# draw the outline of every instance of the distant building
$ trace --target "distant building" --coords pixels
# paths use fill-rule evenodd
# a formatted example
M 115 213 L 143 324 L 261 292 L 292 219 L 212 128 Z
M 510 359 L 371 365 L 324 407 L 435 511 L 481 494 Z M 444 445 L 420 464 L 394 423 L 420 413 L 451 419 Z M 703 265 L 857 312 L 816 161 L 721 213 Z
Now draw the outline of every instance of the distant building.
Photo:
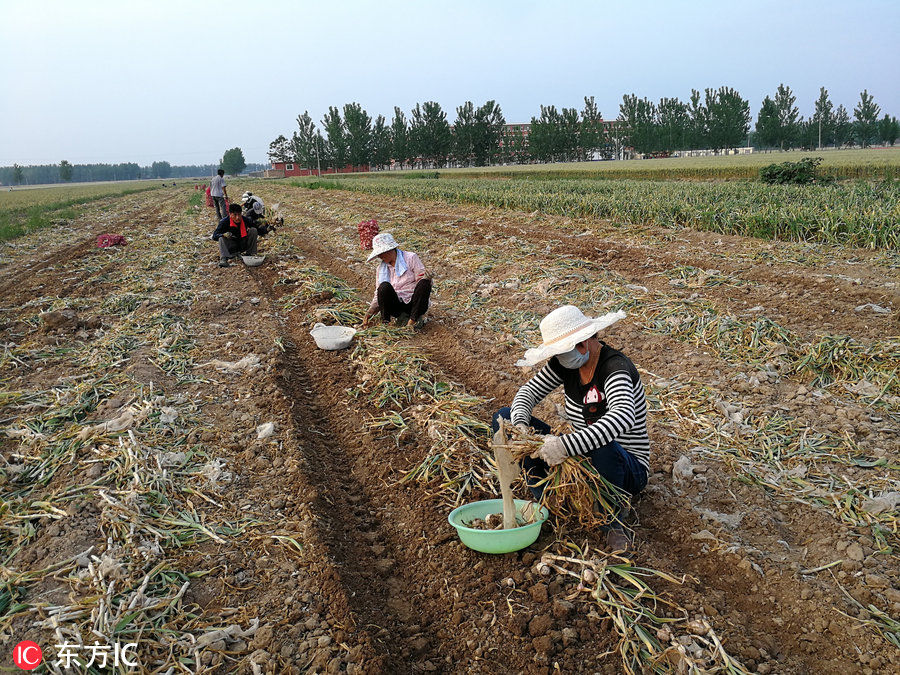
M 299 164 L 292 162 L 272 162 L 272 168 L 265 172 L 265 178 L 274 178 L 311 176 L 318 175 L 317 169 L 302 168 Z M 341 173 L 346 173 L 369 172 L 369 165 L 353 166 L 349 165 L 341 169 L 336 169 L 330 168 L 322 170 L 322 175 Z
M 751 146 L 741 146 L 741 147 L 721 149 L 709 149 L 681 150 L 672 152 L 670 156 L 675 157 L 701 157 L 712 156 L 741 155 L 752 154 L 755 149 Z

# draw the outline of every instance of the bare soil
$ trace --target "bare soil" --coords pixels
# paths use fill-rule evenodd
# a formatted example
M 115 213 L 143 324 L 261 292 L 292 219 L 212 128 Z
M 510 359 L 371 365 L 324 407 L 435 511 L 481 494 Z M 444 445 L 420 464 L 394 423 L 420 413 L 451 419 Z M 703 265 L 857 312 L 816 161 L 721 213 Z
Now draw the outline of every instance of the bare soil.
M 203 377 L 187 381 L 167 367 L 155 342 L 126 351 L 114 370 L 128 390 L 103 392 L 80 425 L 109 419 L 139 387 L 192 409 L 159 452 L 194 446 L 220 460 L 232 477 L 202 490 L 213 502 L 185 492 L 177 497 L 212 523 L 249 522 L 242 531 L 163 552 L 176 569 L 206 572 L 190 581 L 181 603 L 189 615 L 169 628 L 184 634 L 260 620 L 252 636 L 202 652 L 193 672 L 444 673 L 621 673 L 615 629 L 563 577 L 541 577 L 533 568 L 542 551 L 563 538 L 602 551 L 603 535 L 551 520 L 534 546 L 517 553 L 491 557 L 464 548 L 446 518 L 452 505 L 436 486 L 400 480 L 425 457 L 424 429 L 403 438 L 368 425 L 376 411 L 349 392 L 361 383 L 349 351 L 318 351 L 308 333 L 322 299 L 313 298 L 287 311 L 281 302 L 294 289 L 279 282 L 278 263 L 297 260 L 327 270 L 356 291 L 361 306 L 372 296 L 375 269 L 358 247 L 355 224 L 370 217 L 411 245 L 435 276 L 435 298 L 425 328 L 403 335 L 441 376 L 482 399 L 481 419 L 509 402 L 527 375 L 513 366 L 523 345 L 485 325 L 476 309 L 486 304 L 509 317 L 525 308 L 539 315 L 560 303 L 557 291 L 526 292 L 512 282 L 530 273 L 509 247 L 510 237 L 539 249 L 548 261 L 567 256 L 593 265 L 584 273 L 636 287 L 648 301 L 705 301 L 730 316 L 766 316 L 809 342 L 824 334 L 849 335 L 866 344 L 900 334 L 900 273 L 891 255 L 584 221 L 507 211 L 265 184 L 252 188 L 269 204 L 280 201 L 287 225 L 259 248 L 268 258 L 260 268 L 218 268 L 209 210 L 186 212 L 187 190 L 179 187 L 92 205 L 68 229 L 39 232 L 3 247 L 0 262 L 0 341 L 32 349 L 31 359 L 10 365 L 1 378 L 7 392 L 48 392 L 79 372 L 61 348 L 88 344 L 162 309 L 180 315 L 189 326 L 194 364 L 259 355 L 259 369 L 229 374 L 203 367 Z M 708 620 L 731 653 L 752 673 L 898 672 L 900 652 L 871 621 L 870 604 L 900 621 L 900 588 L 896 529 L 883 546 L 868 528 L 841 521 L 834 513 L 740 476 L 734 465 L 697 451 L 703 440 L 686 438 L 676 417 L 660 413 L 651 417 L 653 475 L 637 506 L 634 563 L 687 578 L 660 588 L 690 616 Z M 704 383 L 744 409 L 788 414 L 809 431 L 839 435 L 880 466 L 815 465 L 862 483 L 877 472 L 897 483 L 898 410 L 831 392 L 822 397 L 805 374 L 787 373 L 749 387 L 746 379 L 764 366 L 730 361 L 710 349 L 646 329 L 628 319 L 612 327 L 604 339 L 629 355 L 649 382 Z M 64 516 L 32 518 L 36 533 L 6 564 L 4 575 L 45 568 L 93 549 L 106 551 L 109 533 L 102 480 L 93 470 L 97 448 L 78 449 L 60 472 L 30 496 L 61 504 Z M 11 647 L 24 638 L 49 647 L 55 634 L 36 624 L 40 611 L 17 616 L 0 636 L 0 665 L 12 668 Z M 72 602 L 77 594 L 69 578 L 57 573 L 27 586 L 23 602 L 47 607 Z M 487 273 L 446 253 L 455 244 L 498 251 Z M 672 284 L 672 269 L 690 266 L 729 280 L 721 285 Z M 52 330 L 35 317 L 37 311 L 75 305 L 78 318 Z M 114 314 L 110 300 L 132 291 L 139 272 L 144 295 L 132 313 Z M 128 247 L 99 251 L 92 243 L 103 231 L 126 234 Z M 448 301 L 450 280 L 485 302 L 467 307 Z M 7 464 L 19 462 L 20 440 L 0 435 L 0 455 Z M 14 429 L 25 411 L 4 407 L 3 428 Z M 256 427 L 273 421 L 275 434 L 259 440 Z M 688 458 L 689 476 L 675 469 L 682 456 Z M 68 487 L 97 485 L 67 498 Z M 470 500 L 500 496 L 475 490 Z M 144 669 L 166 672 L 161 662 Z

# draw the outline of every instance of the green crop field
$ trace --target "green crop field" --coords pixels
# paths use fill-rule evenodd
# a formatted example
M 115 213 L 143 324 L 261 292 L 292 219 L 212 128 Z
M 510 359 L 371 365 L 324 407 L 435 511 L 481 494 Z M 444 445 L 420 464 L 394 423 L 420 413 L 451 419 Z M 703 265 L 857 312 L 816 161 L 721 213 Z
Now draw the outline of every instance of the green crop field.
M 0 191 L 0 241 L 5 241 L 22 235 L 27 232 L 47 226 L 56 221 L 75 217 L 77 212 L 70 210 L 75 206 L 110 197 L 116 197 L 158 188 L 162 185 L 159 180 L 155 180 L 72 184 L 45 186 L 5 188 Z
M 152 180 L 65 184 L 41 186 L 21 186 L 0 188 L 0 212 L 56 204 L 63 202 L 70 203 L 75 201 L 128 194 L 141 190 L 160 187 L 162 182 L 156 178 Z
M 696 157 L 674 157 L 658 159 L 520 165 L 438 170 L 441 178 L 478 177 L 522 178 L 534 177 L 547 178 L 605 178 L 698 179 L 756 179 L 760 168 L 769 164 L 790 161 L 794 162 L 806 157 L 822 157 L 821 173 L 838 178 L 895 178 L 900 176 L 900 146 L 891 148 L 774 152 L 759 152 L 747 155 Z M 387 175 L 400 177 L 409 172 L 386 172 Z M 353 174 L 360 177 L 366 174 Z
M 684 227 L 730 234 L 797 241 L 815 241 L 870 248 L 900 249 L 900 185 L 895 181 L 881 183 L 860 181 L 808 186 L 778 186 L 746 181 L 699 182 L 636 180 L 562 180 L 525 178 L 513 181 L 463 178 L 401 180 L 372 177 L 352 180 L 296 181 L 300 186 L 344 189 L 416 199 L 428 199 L 488 205 L 576 217 L 604 218 L 626 223 L 645 223 L 668 227 Z

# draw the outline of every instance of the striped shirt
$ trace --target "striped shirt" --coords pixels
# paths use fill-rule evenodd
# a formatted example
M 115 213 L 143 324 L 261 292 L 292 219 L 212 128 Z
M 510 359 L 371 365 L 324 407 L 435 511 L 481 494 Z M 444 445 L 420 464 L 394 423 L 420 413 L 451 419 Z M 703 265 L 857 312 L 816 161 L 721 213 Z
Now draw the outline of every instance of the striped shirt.
M 545 366 L 518 390 L 511 407 L 511 420 L 513 424 L 528 424 L 534 407 L 560 385 L 564 386 L 566 416 L 575 431 L 560 437 L 569 456 L 584 455 L 615 440 L 649 470 L 650 446 L 647 428 L 647 405 L 640 376 L 632 362 L 620 352 L 602 342 L 602 349 L 592 380 L 584 385 L 577 370 L 563 368 L 556 357 L 551 358 Z

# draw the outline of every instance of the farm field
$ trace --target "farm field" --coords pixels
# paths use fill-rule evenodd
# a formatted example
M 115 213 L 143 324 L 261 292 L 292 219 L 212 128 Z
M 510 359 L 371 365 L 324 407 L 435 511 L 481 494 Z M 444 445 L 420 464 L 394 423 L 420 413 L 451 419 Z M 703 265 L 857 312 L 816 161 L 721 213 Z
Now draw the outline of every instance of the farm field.
M 152 180 L 116 181 L 97 183 L 83 183 L 48 185 L 4 187 L 0 189 L 0 211 L 10 210 L 63 202 L 71 203 L 79 200 L 111 196 L 117 196 L 135 191 L 160 187 L 165 181 L 161 179 Z M 181 182 L 187 185 L 189 179 L 182 179 Z
M 460 179 L 386 179 L 381 176 L 348 180 L 329 178 L 322 180 L 300 179 L 295 185 L 313 188 L 335 188 L 418 199 L 431 199 L 495 206 L 562 215 L 608 218 L 618 223 L 637 225 L 649 224 L 677 228 L 687 227 L 721 233 L 799 241 L 817 241 L 897 251 L 900 247 L 900 183 L 839 182 L 833 185 L 773 186 L 755 182 L 706 182 L 631 180 L 580 180 L 530 179 L 511 181 Z
M 900 168 L 900 146 L 892 147 L 861 149 L 827 149 L 814 151 L 760 152 L 744 155 L 689 157 L 677 157 L 615 161 L 600 161 L 480 167 L 438 170 L 442 177 L 504 177 L 515 178 L 538 177 L 563 178 L 634 178 L 719 180 L 724 179 L 756 179 L 760 168 L 773 163 L 796 162 L 803 158 L 822 157 L 821 173 L 840 178 L 875 178 L 896 177 Z M 416 171 L 391 171 L 388 175 L 400 177 Z M 353 177 L 360 177 L 365 174 L 357 174 Z
M 62 224 L 79 215 L 79 208 L 89 203 L 159 188 L 163 182 L 158 179 L 148 181 L 128 181 L 93 183 L 80 183 L 63 185 L 17 186 L 13 189 L 8 188 L 0 189 L 0 241 L 4 241 L 53 224 Z
M 49 227 L 0 244 L 0 382 L 0 663 L 8 669 L 16 642 L 89 644 L 95 639 L 135 641 L 143 672 L 621 673 L 626 672 L 892 673 L 900 669 L 900 591 L 898 513 L 900 498 L 900 269 L 895 248 L 853 248 L 833 242 L 780 242 L 514 203 L 468 203 L 440 195 L 365 188 L 368 178 L 349 190 L 311 190 L 284 182 L 247 182 L 270 205 L 277 202 L 287 225 L 259 246 L 268 259 L 260 268 L 218 268 L 211 209 L 196 206 L 192 187 L 166 188 L 83 205 L 66 227 Z M 638 365 L 648 394 L 653 475 L 636 508 L 635 549 L 626 559 L 606 555 L 601 534 L 560 519 L 547 523 L 535 545 L 517 553 L 489 557 L 463 547 L 445 518 L 454 505 L 499 494 L 488 450 L 487 422 L 528 376 L 512 364 L 538 340 L 538 319 L 564 302 L 593 315 L 621 308 L 629 314 L 603 336 Z M 319 352 L 307 332 L 315 322 L 357 324 L 373 291 L 375 266 L 359 248 L 355 224 L 370 217 L 421 257 L 436 279 L 430 320 L 420 332 L 381 326 L 358 333 L 351 350 Z M 125 234 L 128 246 L 97 250 L 94 238 L 104 232 Z M 534 413 L 561 427 L 553 397 Z

